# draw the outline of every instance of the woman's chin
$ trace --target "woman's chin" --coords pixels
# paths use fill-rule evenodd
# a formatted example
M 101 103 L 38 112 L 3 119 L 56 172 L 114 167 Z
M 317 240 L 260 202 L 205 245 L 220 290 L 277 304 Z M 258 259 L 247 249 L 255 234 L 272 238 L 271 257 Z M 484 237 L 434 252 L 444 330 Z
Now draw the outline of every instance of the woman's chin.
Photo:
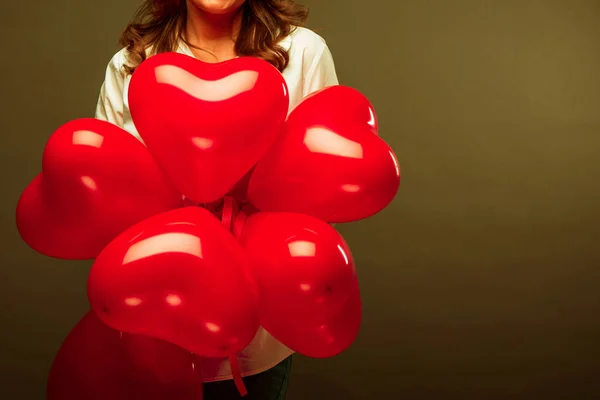
M 246 0 L 190 0 L 191 4 L 201 10 L 207 13 L 217 15 L 224 15 L 233 13 L 237 11 L 243 4 Z

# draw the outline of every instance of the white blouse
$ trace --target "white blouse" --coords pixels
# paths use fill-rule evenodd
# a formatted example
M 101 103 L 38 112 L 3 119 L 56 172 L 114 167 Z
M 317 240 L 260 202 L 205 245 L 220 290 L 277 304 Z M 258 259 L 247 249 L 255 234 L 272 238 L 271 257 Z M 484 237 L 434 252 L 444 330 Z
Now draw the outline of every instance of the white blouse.
M 327 86 L 337 85 L 338 81 L 332 56 L 323 38 L 308 29 L 298 27 L 279 44 L 289 52 L 289 64 L 282 73 L 288 86 L 290 102 L 289 112 L 305 97 L 311 93 Z M 124 71 L 123 65 L 127 63 L 125 48 L 114 55 L 107 67 L 105 79 L 100 91 L 95 117 L 112 123 L 126 130 L 141 141 L 130 114 L 128 104 L 128 88 L 131 76 Z M 250 345 L 239 354 L 239 362 L 243 377 L 267 371 L 294 353 L 275 339 L 261 327 Z M 233 379 L 228 359 L 203 358 L 201 368 L 205 382 Z M 193 53 L 182 41 L 177 52 L 194 57 Z

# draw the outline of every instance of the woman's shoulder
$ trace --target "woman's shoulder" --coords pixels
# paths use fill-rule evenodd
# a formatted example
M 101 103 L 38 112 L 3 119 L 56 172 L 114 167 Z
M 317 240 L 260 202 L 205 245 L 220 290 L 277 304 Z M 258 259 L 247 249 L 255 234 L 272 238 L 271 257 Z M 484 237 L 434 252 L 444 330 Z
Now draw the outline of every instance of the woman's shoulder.
M 322 52 L 327 46 L 325 39 L 315 32 L 307 28 L 301 27 L 294 27 L 293 31 L 285 38 L 282 44 L 289 52 L 294 53 L 302 54 L 305 56 L 309 53 L 318 54 Z
M 128 47 L 123 47 L 115 53 L 110 60 L 108 64 L 108 68 L 114 73 L 123 74 L 125 77 L 127 74 L 125 67 L 133 62 L 132 61 L 131 52 L 126 48 Z M 146 50 L 146 58 L 151 54 L 151 47 Z
M 128 53 L 127 48 L 122 48 L 115 53 L 111 58 L 108 64 L 108 69 L 116 74 L 125 74 L 125 66 L 128 62 Z
M 314 31 L 310 29 L 303 27 L 298 26 L 293 29 L 289 36 L 292 42 L 292 43 L 307 46 L 318 46 L 326 44 L 325 39 Z

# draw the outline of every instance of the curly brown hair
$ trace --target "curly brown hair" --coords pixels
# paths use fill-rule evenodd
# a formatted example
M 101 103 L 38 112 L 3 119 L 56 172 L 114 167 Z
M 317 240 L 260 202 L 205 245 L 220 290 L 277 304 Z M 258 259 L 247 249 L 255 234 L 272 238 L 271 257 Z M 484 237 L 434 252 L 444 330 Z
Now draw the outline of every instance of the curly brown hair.
M 246 0 L 241 9 L 242 14 L 240 31 L 235 43 L 235 53 L 241 56 L 252 56 L 260 58 L 274 65 L 279 71 L 283 71 L 289 62 L 288 52 L 280 46 L 279 42 L 293 31 L 294 27 L 304 25 L 308 15 L 308 9 L 290 0 Z M 187 14 L 186 0 L 145 0 L 138 9 L 132 21 L 125 29 L 120 39 L 120 45 L 128 49 L 128 58 L 129 64 L 124 67 L 129 74 L 133 73 L 138 65 L 147 58 L 146 50 L 150 48 L 150 55 L 166 52 L 175 51 L 180 40 L 185 42 L 184 33 Z

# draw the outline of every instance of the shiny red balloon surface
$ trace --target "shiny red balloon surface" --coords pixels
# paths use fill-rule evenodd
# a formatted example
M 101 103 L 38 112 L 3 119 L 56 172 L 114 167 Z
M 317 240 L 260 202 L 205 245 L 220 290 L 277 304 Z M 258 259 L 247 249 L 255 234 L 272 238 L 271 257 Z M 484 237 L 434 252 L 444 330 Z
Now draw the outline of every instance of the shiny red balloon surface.
M 310 357 L 323 358 L 335 356 L 352 344 L 360 328 L 362 315 L 359 287 L 352 255 L 345 241 L 334 228 L 319 219 L 304 214 L 259 212 L 249 216 L 238 238 L 249 259 L 250 269 L 258 289 L 260 321 L 263 327 L 282 343 L 299 353 Z
M 256 304 L 256 293 L 247 273 L 247 261 L 242 249 L 235 239 L 211 213 L 199 207 L 186 207 L 157 215 L 138 224 L 121 234 L 106 247 L 93 264 L 88 281 L 88 296 L 93 309 L 106 324 L 121 331 L 146 335 L 171 342 L 199 355 L 209 357 L 226 357 L 245 348 L 253 338 L 259 326 Z
M 267 62 L 253 57 L 243 57 L 216 64 L 205 63 L 186 55 L 175 53 L 163 53 L 151 57 L 140 65 L 132 76 L 128 95 L 132 118 L 136 127 L 148 148 L 182 193 L 194 202 L 203 203 L 213 202 L 228 193 L 234 186 L 268 150 L 280 132 L 288 111 L 289 101 L 286 83 L 279 71 Z
M 356 90 L 342 86 L 334 86 L 322 90 L 308 97 L 293 110 L 285 124 L 284 132 L 257 165 L 250 179 L 247 198 L 261 211 L 285 211 L 309 214 L 328 222 L 350 222 L 366 218 L 379 212 L 389 204 L 397 193 L 400 182 L 400 168 L 393 150 L 376 133 L 377 121 L 372 107 L 366 98 Z
M 359 333 L 362 320 L 362 305 L 358 281 L 356 281 L 349 297 L 343 305 L 325 321 L 319 324 L 303 324 L 292 314 L 282 314 L 277 320 L 273 320 L 267 329 L 272 335 L 291 349 L 305 356 L 315 358 L 328 358 L 336 356 L 351 346 Z
M 46 400 L 202 400 L 202 380 L 199 358 L 172 344 L 144 336 L 124 334 L 110 328 L 101 322 L 94 313 L 90 312 L 75 326 L 63 343 L 54 360 L 48 376 Z
M 90 259 L 99 254 L 103 247 L 124 230 L 147 217 L 181 206 L 182 198 L 144 146 L 129 133 L 110 123 L 94 119 L 80 119 L 66 123 L 53 133 L 48 141 L 43 154 L 42 171 L 27 187 L 19 199 L 16 214 L 17 227 L 24 241 L 36 251 L 49 256 L 66 259 Z
M 338 119 L 343 118 L 350 124 L 355 124 L 359 126 L 367 126 L 370 131 L 375 135 L 379 135 L 379 127 L 378 118 L 374 108 L 370 101 L 358 91 L 350 87 L 339 85 L 324 88 L 312 93 L 302 100 L 305 101 L 314 96 L 322 96 L 320 92 L 327 92 L 331 99 L 336 101 L 328 103 L 321 102 L 325 108 L 320 113 L 326 114 L 328 119 Z
M 251 272 L 257 285 L 259 296 L 259 311 L 262 325 L 268 330 L 270 325 L 287 314 L 292 315 L 299 325 L 320 324 L 339 311 L 355 289 L 356 272 L 351 252 L 341 235 L 330 225 L 316 218 L 306 215 L 294 213 L 271 213 L 259 212 L 249 217 L 244 226 L 239 240 L 247 255 Z

